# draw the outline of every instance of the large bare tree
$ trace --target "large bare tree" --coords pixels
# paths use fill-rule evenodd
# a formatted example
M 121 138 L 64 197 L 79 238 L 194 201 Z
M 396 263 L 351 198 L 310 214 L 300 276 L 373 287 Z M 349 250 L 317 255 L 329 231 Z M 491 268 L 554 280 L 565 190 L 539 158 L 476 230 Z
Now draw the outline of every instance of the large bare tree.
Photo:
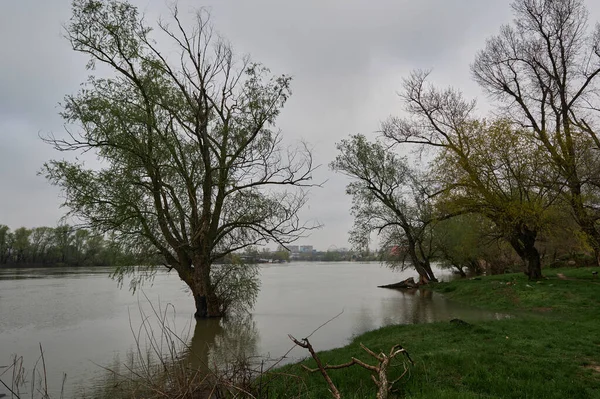
M 66 35 L 75 51 L 89 56 L 88 68 L 106 76 L 91 76 L 79 93 L 65 97 L 62 114 L 66 122 L 68 135 L 61 137 L 52 136 L 46 139 L 60 151 L 92 152 L 102 161 L 100 168 L 90 169 L 80 162 L 52 161 L 45 165 L 45 175 L 64 190 L 66 207 L 96 230 L 117 233 L 121 240 L 133 246 L 156 249 L 163 257 L 168 268 L 174 269 L 191 290 L 195 300 L 197 318 L 222 316 L 236 299 L 249 303 L 256 296 L 257 282 L 250 269 L 234 265 L 213 267 L 214 263 L 247 246 L 273 241 L 284 245 L 294 240 L 313 227 L 299 221 L 298 212 L 306 201 L 305 187 L 311 186 L 312 158 L 307 146 L 284 147 L 275 120 L 290 94 L 290 76 L 272 76 L 269 70 L 245 57 L 237 58 L 228 43 L 213 31 L 205 11 L 195 14 L 191 28 L 187 29 L 175 6 L 169 22 L 160 20 L 153 32 L 135 7 L 123 0 L 74 0 L 72 17 L 66 28 Z
M 597 205 L 597 155 L 590 157 L 589 146 L 600 149 L 599 125 L 600 109 L 600 25 L 596 25 L 591 31 L 588 26 L 588 12 L 582 0 L 515 0 L 512 5 L 515 17 L 513 24 L 502 27 L 499 34 L 489 39 L 486 46 L 477 56 L 471 68 L 475 79 L 503 108 L 506 116 L 532 132 L 561 175 L 567 188 L 567 200 L 571 207 L 576 220 L 587 237 L 597 259 L 600 263 L 600 230 L 598 225 L 600 210 Z

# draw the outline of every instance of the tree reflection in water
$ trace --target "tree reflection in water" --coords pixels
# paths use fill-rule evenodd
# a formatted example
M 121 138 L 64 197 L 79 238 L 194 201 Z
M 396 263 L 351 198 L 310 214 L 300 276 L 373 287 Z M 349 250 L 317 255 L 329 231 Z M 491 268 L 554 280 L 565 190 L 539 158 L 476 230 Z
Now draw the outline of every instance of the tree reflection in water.
M 112 363 L 103 368 L 104 372 L 91 386 L 79 388 L 76 397 L 106 398 L 131 396 L 132 392 L 149 394 L 161 391 L 178 390 L 177 384 L 199 387 L 203 385 L 211 386 L 218 380 L 227 379 L 232 381 L 251 378 L 254 370 L 260 370 L 260 358 L 256 356 L 257 350 L 258 332 L 251 314 L 229 316 L 225 319 L 205 319 L 195 321 L 193 332 L 190 337 L 191 329 L 188 324 L 187 332 L 178 330 L 174 326 L 174 317 L 169 323 L 165 317 L 157 321 L 158 328 L 138 328 L 142 333 L 136 337 L 137 346 L 127 351 L 124 361 L 117 355 Z M 145 324 L 151 323 L 147 318 Z
M 252 364 L 254 360 L 260 362 L 257 356 L 257 346 L 259 335 L 251 314 L 233 315 L 223 319 L 209 319 L 197 320 L 191 340 L 185 354 L 185 358 L 191 368 L 222 370 L 243 362 L 248 362 Z

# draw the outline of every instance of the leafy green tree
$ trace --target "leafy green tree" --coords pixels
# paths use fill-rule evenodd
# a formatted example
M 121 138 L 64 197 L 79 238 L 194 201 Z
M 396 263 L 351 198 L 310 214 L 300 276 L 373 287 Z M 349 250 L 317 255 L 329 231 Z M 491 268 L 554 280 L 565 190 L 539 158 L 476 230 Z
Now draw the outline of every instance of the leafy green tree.
M 68 225 L 61 225 L 54 228 L 53 247 L 55 262 L 61 263 L 65 265 L 71 260 L 72 252 L 73 228 Z
M 8 263 L 12 247 L 12 242 L 10 228 L 5 225 L 0 225 L 0 264 L 4 264 Z
M 290 258 L 290 253 L 287 249 L 280 245 L 275 252 L 273 256 L 273 259 L 279 261 L 284 261 L 289 262 Z
M 456 269 L 461 276 L 466 276 L 467 272 L 473 274 L 502 274 L 508 271 L 515 271 L 515 265 L 518 265 L 520 260 L 511 246 L 504 240 L 502 235 L 491 221 L 483 215 L 475 213 L 467 213 L 439 221 L 435 226 L 433 242 L 437 250 L 438 258 L 442 266 Z M 541 242 L 538 238 L 536 246 Z
M 14 231 L 13 252 L 14 250 L 13 257 L 15 263 L 23 263 L 29 261 L 30 247 L 30 243 L 29 239 L 31 235 L 32 231 L 24 227 L 20 227 Z
M 406 262 L 404 256 L 390 258 L 392 267 L 406 268 L 411 266 L 416 269 L 422 282 L 437 281 L 430 264 L 435 251 L 431 245 L 431 226 L 435 219 L 432 212 L 432 206 L 424 186 L 426 180 L 408 166 L 406 159 L 400 157 L 389 151 L 380 143 L 370 143 L 363 135 L 356 135 L 347 140 L 342 140 L 337 146 L 338 154 L 330 166 L 333 170 L 349 176 L 352 180 L 348 185 L 346 191 L 353 199 L 352 213 L 355 220 L 351 236 L 352 243 L 360 249 L 368 248 L 371 234 L 375 231 L 381 238 L 383 251 L 390 252 L 394 248 L 401 248 L 402 255 L 406 254 L 410 262 Z
M 535 244 L 540 231 L 547 222 L 551 207 L 560 191 L 559 179 L 528 132 L 514 129 L 507 120 L 495 120 L 490 123 L 477 120 L 473 112 L 475 104 L 464 99 L 461 93 L 453 89 L 439 90 L 427 83 L 428 73 L 417 71 L 405 80 L 402 94 L 409 116 L 405 118 L 390 118 L 383 126 L 384 135 L 393 143 L 404 146 L 411 145 L 438 150 L 433 170 L 440 185 L 437 200 L 442 214 L 480 213 L 490 219 L 524 262 L 528 276 L 532 279 L 541 278 L 541 258 Z
M 502 26 L 499 34 L 488 39 L 486 46 L 477 56 L 471 68 L 476 81 L 496 100 L 508 117 L 530 131 L 564 181 L 567 195 L 566 201 L 570 206 L 577 222 L 587 237 L 600 265 L 600 212 L 597 206 L 598 194 L 598 158 L 596 153 L 591 157 L 582 156 L 591 148 L 600 149 L 600 137 L 598 133 L 600 118 L 600 93 L 598 85 L 600 81 L 600 25 L 596 24 L 593 30 L 588 30 L 588 12 L 582 0 L 517 0 L 512 3 L 515 17 L 513 25 Z M 583 165 L 588 161 L 593 161 L 594 166 Z
M 32 232 L 30 238 L 31 258 L 33 263 L 47 263 L 51 260 L 48 259 L 49 251 L 52 245 L 53 229 L 49 227 L 37 227 L 32 229 Z
M 86 257 L 85 259 L 86 254 L 87 242 L 90 236 L 90 232 L 85 229 L 78 229 L 74 231 L 72 239 L 73 257 L 73 261 L 75 264 L 82 265 L 85 263 Z
M 328 262 L 339 261 L 343 260 L 342 254 L 338 251 L 327 251 L 324 255 L 323 260 Z
M 110 71 L 109 77 L 92 77 L 78 94 L 66 97 L 62 114 L 69 126 L 78 126 L 66 139 L 51 137 L 47 139 L 60 151 L 92 151 L 103 161 L 101 169 L 87 169 L 80 163 L 53 161 L 44 166 L 48 180 L 64 189 L 66 206 L 78 217 L 100 232 L 112 232 L 131 249 L 146 250 L 150 244 L 190 288 L 196 301 L 196 317 L 219 317 L 230 307 L 230 300 L 223 297 L 225 289 L 255 289 L 254 277 L 242 272 L 234 272 L 216 276 L 211 265 L 234 251 L 270 241 L 287 244 L 312 227 L 300 222 L 297 213 L 306 201 L 306 192 L 297 186 L 310 186 L 313 159 L 306 147 L 284 148 L 274 122 L 290 94 L 290 76 L 271 76 L 269 70 L 245 57 L 238 59 L 227 42 L 214 33 L 203 10 L 197 13 L 191 29 L 185 29 L 176 7 L 172 9 L 172 26 L 160 20 L 156 36 L 136 8 L 125 1 L 74 0 L 72 17 L 65 30 L 74 50 L 89 57 L 89 69 L 102 64 L 102 70 Z M 228 293 L 227 298 L 253 300 L 255 293 Z M 175 46 L 168 52 L 161 52 L 162 46 Z M 238 278 L 249 278 L 245 285 Z
M 473 273 L 481 273 L 481 261 L 488 259 L 485 252 L 486 245 L 486 241 L 490 241 L 485 232 L 486 219 L 477 214 L 464 214 L 442 221 L 435 226 L 434 238 L 434 242 L 439 251 L 439 255 L 443 265 L 456 269 L 461 276 L 465 277 L 467 273 L 465 269 Z
M 98 235 L 91 234 L 86 240 L 86 244 L 84 258 L 87 264 L 95 266 L 107 266 L 111 263 L 105 263 L 105 260 L 101 258 L 102 253 L 105 246 L 105 241 L 102 236 Z

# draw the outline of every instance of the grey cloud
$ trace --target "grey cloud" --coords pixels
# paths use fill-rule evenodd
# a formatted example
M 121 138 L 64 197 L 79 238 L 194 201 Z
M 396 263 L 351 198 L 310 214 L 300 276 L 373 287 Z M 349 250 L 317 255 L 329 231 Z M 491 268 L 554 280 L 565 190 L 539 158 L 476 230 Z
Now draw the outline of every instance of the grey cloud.
M 282 113 L 278 124 L 289 144 L 302 138 L 313 145 L 316 162 L 323 166 L 316 173 L 316 181 L 329 180 L 323 188 L 313 190 L 304 217 L 321 221 L 325 226 L 303 242 L 325 249 L 330 245 L 347 246 L 347 232 L 353 223 L 349 214 L 350 200 L 343 192 L 347 179 L 330 171 L 327 166 L 335 155 L 335 144 L 349 134 L 363 133 L 374 139 L 381 119 L 400 112 L 400 103 L 396 93 L 403 77 L 415 68 L 434 69 L 433 80 L 440 85 L 451 85 L 463 89 L 468 97 L 478 97 L 482 105 L 487 101 L 470 78 L 468 67 L 476 52 L 499 27 L 512 19 L 508 0 L 307 0 L 294 2 L 277 0 L 208 0 L 201 3 L 196 0 L 179 0 L 179 8 L 183 18 L 190 21 L 189 11 L 201 5 L 210 8 L 216 29 L 232 42 L 238 52 L 251 54 L 253 59 L 270 67 L 274 73 L 293 74 L 293 94 Z M 57 105 L 66 93 L 73 93 L 86 78 L 85 59 L 71 51 L 67 42 L 61 38 L 61 26 L 70 17 L 70 0 L 0 1 L 0 188 L 0 223 L 18 226 L 53 225 L 64 211 L 58 208 L 60 192 L 35 174 L 46 159 L 63 157 L 39 141 L 38 132 L 62 131 Z M 167 13 L 166 1 L 133 0 L 146 15 L 149 22 Z M 600 20 L 600 3 L 588 1 L 592 21 Z

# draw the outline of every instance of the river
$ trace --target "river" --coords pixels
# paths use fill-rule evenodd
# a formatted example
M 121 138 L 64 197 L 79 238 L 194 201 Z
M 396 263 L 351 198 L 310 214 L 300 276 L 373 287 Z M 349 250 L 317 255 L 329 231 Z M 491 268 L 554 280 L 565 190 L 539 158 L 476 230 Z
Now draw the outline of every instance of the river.
M 287 336 L 305 337 L 322 324 L 339 314 L 311 337 L 311 342 L 318 351 L 346 345 L 352 337 L 384 325 L 446 321 L 456 317 L 466 320 L 497 318 L 497 315 L 447 301 L 443 296 L 429 291 L 405 291 L 380 289 L 376 286 L 398 281 L 416 273 L 412 272 L 394 272 L 376 263 L 298 263 L 265 265 L 261 269 L 261 290 L 252 314 L 234 321 L 201 321 L 197 324 L 192 318 L 194 302 L 185 286 L 174 273 L 158 272 L 151 284 L 147 283 L 134 294 L 127 290 L 127 280 L 122 290 L 109 276 L 111 268 L 0 269 L 0 366 L 8 366 L 14 354 L 22 357 L 29 381 L 36 362 L 40 357 L 40 344 L 43 349 L 49 390 L 53 397 L 60 397 L 63 377 L 66 373 L 65 397 L 78 397 L 93 387 L 95 380 L 106 374 L 102 367 L 112 367 L 125 361 L 136 349 L 136 337 L 140 338 L 142 347 L 148 339 L 142 328 L 149 325 L 157 335 L 160 330 L 155 313 L 160 314 L 174 331 L 194 348 L 208 348 L 209 356 L 216 356 L 216 347 L 239 350 L 248 355 L 279 358 L 293 346 Z M 284 361 L 289 362 L 307 355 L 302 348 L 295 348 Z M 0 379 L 6 383 L 11 379 L 5 374 Z M 35 369 L 38 376 L 42 368 L 39 362 Z M 1 385 L 0 393 L 9 393 Z

